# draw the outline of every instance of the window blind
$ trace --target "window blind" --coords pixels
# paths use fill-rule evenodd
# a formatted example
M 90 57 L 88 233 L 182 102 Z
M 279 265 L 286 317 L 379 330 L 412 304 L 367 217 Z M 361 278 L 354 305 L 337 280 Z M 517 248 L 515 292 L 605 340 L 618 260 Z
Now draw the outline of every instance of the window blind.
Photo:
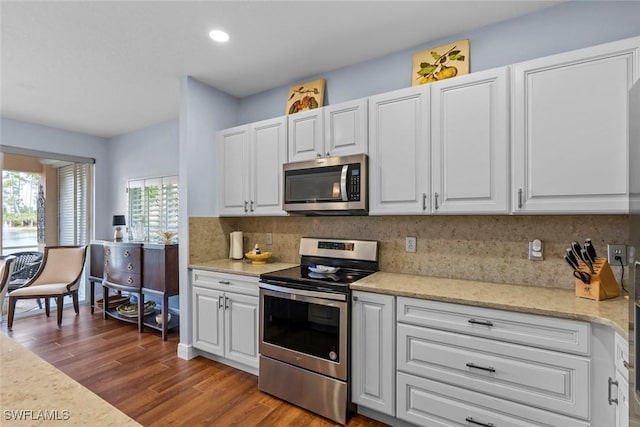
M 150 179 L 129 181 L 127 190 L 129 203 L 129 221 L 132 239 L 152 241 L 161 239 L 160 234 L 165 231 L 171 231 L 178 232 L 178 210 L 179 201 L 178 176 L 171 176 Z
M 76 164 L 65 165 L 58 169 L 58 245 L 79 245 L 88 243 L 89 229 L 90 177 L 91 165 L 87 164 Z

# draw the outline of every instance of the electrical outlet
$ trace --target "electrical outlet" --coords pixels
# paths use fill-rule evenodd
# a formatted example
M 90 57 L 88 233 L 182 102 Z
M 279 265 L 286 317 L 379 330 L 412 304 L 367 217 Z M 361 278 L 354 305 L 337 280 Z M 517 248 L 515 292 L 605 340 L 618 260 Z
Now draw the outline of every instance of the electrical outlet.
M 416 251 L 416 247 L 417 241 L 416 237 L 406 237 L 405 244 L 405 251 L 409 253 L 415 253 Z
M 617 256 L 620 256 L 623 265 L 627 265 L 627 250 L 626 245 L 615 245 L 607 244 L 607 255 L 609 264 L 613 266 L 620 266 L 620 261 L 614 258 Z
M 272 245 L 273 243 L 272 237 L 272 233 L 266 233 L 266 244 L 268 245 Z
M 529 242 L 529 254 L 528 259 L 535 261 L 543 261 L 544 259 L 543 250 L 544 252 L 544 246 L 542 241 L 538 239 L 533 240 Z

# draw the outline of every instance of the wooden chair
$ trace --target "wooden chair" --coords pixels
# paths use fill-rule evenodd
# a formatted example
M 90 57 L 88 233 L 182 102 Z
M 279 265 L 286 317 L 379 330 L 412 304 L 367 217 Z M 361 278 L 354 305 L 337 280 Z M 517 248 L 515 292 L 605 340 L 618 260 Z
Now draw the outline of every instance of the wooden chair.
M 20 299 L 27 299 L 42 298 L 45 302 L 45 312 L 48 318 L 50 313 L 50 298 L 55 298 L 57 307 L 57 325 L 61 326 L 64 295 L 68 295 L 72 297 L 75 313 L 79 314 L 78 290 L 86 256 L 87 246 L 54 246 L 45 248 L 44 257 L 41 267 L 35 276 L 18 289 L 9 292 L 8 329 L 12 330 L 16 302 Z
M 9 283 L 14 269 L 16 257 L 14 256 L 0 256 L 0 323 L 4 315 L 4 309 L 5 305 L 4 302 L 5 296 L 9 287 Z

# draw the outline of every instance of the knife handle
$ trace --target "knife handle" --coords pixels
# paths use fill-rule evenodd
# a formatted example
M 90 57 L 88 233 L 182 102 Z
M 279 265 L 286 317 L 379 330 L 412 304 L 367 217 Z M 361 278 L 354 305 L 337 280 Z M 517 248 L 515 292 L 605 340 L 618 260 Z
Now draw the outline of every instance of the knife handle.
M 574 241 L 575 242 L 571 242 L 571 248 L 577 260 L 580 260 L 585 261 L 582 257 L 581 253 L 582 249 L 581 245 L 578 242 Z
M 586 239 L 585 242 L 584 246 L 592 261 L 593 263 L 597 257 L 596 253 L 595 248 L 592 243 L 591 239 Z
M 577 270 L 578 269 L 578 265 L 567 255 L 565 255 L 564 258 L 565 261 L 571 266 L 573 270 Z
M 582 257 L 584 262 L 587 266 L 592 274 L 595 274 L 595 270 L 594 270 L 592 262 L 589 255 L 588 254 L 586 249 L 582 249 L 581 252 Z
M 566 257 L 573 263 L 571 264 L 576 266 L 575 267 L 573 267 L 577 269 L 579 265 L 578 260 L 574 252 L 571 248 L 567 248 L 566 251 Z

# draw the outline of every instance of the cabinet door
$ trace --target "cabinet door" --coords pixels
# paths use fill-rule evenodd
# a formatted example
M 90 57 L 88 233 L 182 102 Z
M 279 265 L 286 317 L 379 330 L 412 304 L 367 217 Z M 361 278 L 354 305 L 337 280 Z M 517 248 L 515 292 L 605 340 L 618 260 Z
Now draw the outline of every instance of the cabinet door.
M 395 362 L 394 358 L 395 336 L 395 301 L 393 296 L 355 291 L 353 295 L 352 328 L 352 385 L 352 401 L 357 404 L 391 416 L 395 416 Z
M 234 128 L 219 132 L 217 137 L 219 158 L 218 165 L 219 171 L 218 175 L 219 203 L 219 207 L 220 215 L 242 215 L 248 212 L 248 198 L 247 194 L 249 181 L 249 140 L 249 129 L 247 125 Z
M 380 95 L 369 98 L 369 126 L 370 214 L 415 214 L 428 212 L 429 172 L 429 85 L 409 88 Z
M 615 427 L 629 427 L 629 400 L 628 402 L 629 394 L 629 385 L 623 374 L 616 370 L 615 379 L 617 383 L 617 400 L 616 420 Z
M 508 213 L 509 151 L 508 68 L 498 69 L 475 73 L 446 80 L 431 85 L 432 184 L 432 213 L 465 214 Z
M 282 208 L 282 166 L 286 159 L 287 117 L 281 117 L 274 119 L 251 124 L 251 186 L 249 208 L 250 213 L 262 215 L 286 215 Z
M 517 64 L 513 67 L 514 87 L 514 198 L 513 208 L 515 212 L 564 213 L 628 213 L 627 155 L 628 151 L 628 92 L 638 75 L 638 49 L 640 38 L 634 38 Z
M 225 294 L 225 356 L 229 359 L 251 366 L 258 369 L 258 298 L 249 296 L 231 293 Z
M 367 120 L 367 99 L 360 99 L 335 105 L 324 107 L 324 122 L 325 128 L 324 133 L 325 156 L 340 156 L 364 153 L 368 153 Z
M 324 156 L 323 127 L 323 108 L 320 108 L 298 113 L 288 116 L 288 162 L 307 160 Z
M 224 356 L 224 341 L 223 337 L 224 331 L 224 293 L 219 291 L 197 287 L 193 287 L 193 347 L 221 356 Z

